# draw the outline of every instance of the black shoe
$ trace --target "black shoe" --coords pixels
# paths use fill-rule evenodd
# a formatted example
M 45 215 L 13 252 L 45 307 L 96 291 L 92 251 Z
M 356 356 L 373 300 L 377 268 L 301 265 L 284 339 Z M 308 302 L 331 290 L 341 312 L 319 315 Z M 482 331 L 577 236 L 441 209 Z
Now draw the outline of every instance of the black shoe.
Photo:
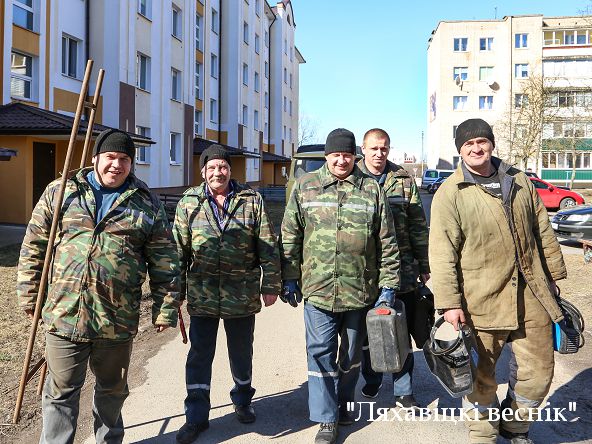
M 528 438 L 528 432 L 524 433 L 516 433 L 510 432 L 500 427 L 499 433 L 504 439 L 510 440 L 511 444 L 535 444 L 532 440 Z
M 372 399 L 376 398 L 380 389 L 382 386 L 382 384 L 367 384 L 362 388 L 361 393 L 364 397 Z
M 415 399 L 413 395 L 404 395 L 402 396 L 395 396 L 395 405 L 400 408 L 407 409 L 419 409 L 419 405 Z
M 176 435 L 176 442 L 180 444 L 190 444 L 194 442 L 198 437 L 201 432 L 209 428 L 209 422 L 208 421 L 199 424 L 185 423 L 179 430 Z
M 318 431 L 315 437 L 315 444 L 335 444 L 337 439 L 338 430 L 337 429 L 337 423 L 321 423 Z
M 346 426 L 350 425 L 354 423 L 354 418 L 351 412 L 347 410 L 346 406 L 340 406 L 339 411 L 339 417 L 338 424 L 341 426 Z
M 234 405 L 234 409 L 237 416 L 238 421 L 244 424 L 252 423 L 255 422 L 256 418 L 255 412 L 252 406 L 250 404 L 245 406 Z

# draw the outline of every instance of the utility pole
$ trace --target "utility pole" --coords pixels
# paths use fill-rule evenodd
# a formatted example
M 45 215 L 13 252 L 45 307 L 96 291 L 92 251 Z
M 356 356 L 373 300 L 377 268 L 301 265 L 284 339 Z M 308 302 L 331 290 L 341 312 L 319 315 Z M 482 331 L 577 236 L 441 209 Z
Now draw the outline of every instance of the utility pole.
M 424 132 L 422 129 L 421 134 L 421 157 L 420 161 L 421 165 L 421 176 L 423 179 L 424 167 Z

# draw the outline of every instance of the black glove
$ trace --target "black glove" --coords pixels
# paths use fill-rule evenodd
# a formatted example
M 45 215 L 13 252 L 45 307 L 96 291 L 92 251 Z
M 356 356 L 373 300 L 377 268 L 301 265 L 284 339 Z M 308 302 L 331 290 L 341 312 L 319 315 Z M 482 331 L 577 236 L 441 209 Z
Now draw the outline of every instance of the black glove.
M 283 302 L 288 303 L 293 307 L 297 307 L 302 300 L 302 294 L 300 290 L 298 285 L 297 280 L 285 280 L 283 286 L 282 291 L 280 294 L 280 298 Z

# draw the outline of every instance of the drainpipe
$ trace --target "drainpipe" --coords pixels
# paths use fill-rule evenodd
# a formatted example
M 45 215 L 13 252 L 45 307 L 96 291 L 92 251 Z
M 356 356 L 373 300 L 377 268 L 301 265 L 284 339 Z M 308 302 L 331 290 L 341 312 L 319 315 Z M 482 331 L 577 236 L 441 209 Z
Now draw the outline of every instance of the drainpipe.
M 224 0 L 219 1 L 219 56 L 218 61 L 219 65 L 218 82 L 218 132 L 218 143 L 221 143 L 221 121 L 222 95 L 222 86 L 221 88 L 222 78 L 222 41 L 224 33 L 223 32 L 223 4 Z
M 86 0 L 85 3 L 85 48 L 86 60 L 90 59 L 90 40 L 89 42 L 90 36 L 90 0 Z M 89 117 L 89 108 L 84 107 L 83 111 L 84 115 L 84 120 L 88 123 Z M 85 99 L 87 101 L 89 101 L 89 95 L 88 90 Z
M 272 66 L 271 62 L 272 60 L 271 56 L 272 52 L 272 37 L 271 39 L 272 31 L 272 27 L 277 19 L 277 15 L 274 14 L 274 18 L 269 27 L 268 40 L 269 40 L 268 57 L 268 80 L 269 90 L 268 121 L 268 135 L 267 133 L 268 141 L 268 145 L 272 144 L 271 143 L 271 115 L 272 93 Z

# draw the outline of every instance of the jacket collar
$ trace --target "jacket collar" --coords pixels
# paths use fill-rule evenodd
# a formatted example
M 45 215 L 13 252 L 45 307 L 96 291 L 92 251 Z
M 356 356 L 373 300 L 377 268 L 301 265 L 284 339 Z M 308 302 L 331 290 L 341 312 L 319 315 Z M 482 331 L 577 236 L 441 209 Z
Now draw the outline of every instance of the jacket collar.
M 318 171 L 320 178 L 321 186 L 327 187 L 339 181 L 329 170 L 326 162 Z M 355 163 L 354 167 L 350 175 L 342 180 L 350 183 L 357 188 L 361 188 L 365 175 Z
M 235 197 L 243 197 L 255 195 L 255 192 L 248 185 L 242 184 L 235 180 L 236 179 L 231 179 L 230 181 L 234 191 Z M 204 182 L 196 187 L 192 187 L 185 191 L 184 195 L 190 195 L 195 196 L 202 201 L 206 200 L 207 197 L 206 192 L 206 183 Z
M 150 194 L 150 190 L 146 184 L 135 176 L 131 171 L 127 179 L 129 183 L 127 190 L 139 189 L 144 191 Z M 88 173 L 95 169 L 92 167 L 85 167 L 74 171 L 76 172 L 74 177 L 77 182 L 88 184 L 86 177 Z
M 492 156 L 492 164 L 497 169 L 502 193 L 502 200 L 507 206 L 509 203 L 511 194 L 515 179 L 515 175 L 518 170 L 517 170 L 497 157 Z M 466 167 L 462 161 L 457 170 L 462 175 L 462 179 L 459 183 L 459 185 L 464 184 L 471 184 L 476 185 L 476 182 L 473 176 Z

